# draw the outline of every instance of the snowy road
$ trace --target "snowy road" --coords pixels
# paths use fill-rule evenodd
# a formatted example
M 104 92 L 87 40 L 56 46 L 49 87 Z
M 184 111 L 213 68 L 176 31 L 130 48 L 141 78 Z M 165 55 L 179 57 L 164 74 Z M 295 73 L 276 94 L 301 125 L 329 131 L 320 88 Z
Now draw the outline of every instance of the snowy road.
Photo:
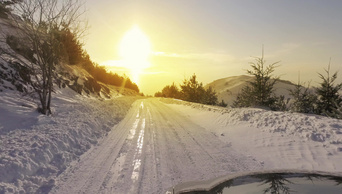
M 230 147 L 230 144 L 225 144 L 216 136 L 190 120 L 186 115 L 168 105 L 161 102 L 157 99 L 137 100 L 123 121 L 114 127 L 107 137 L 96 146 L 92 148 L 70 167 L 57 179 L 56 185 L 50 193 L 163 193 L 168 188 L 179 183 L 187 181 L 208 179 L 234 172 L 245 171 L 263 168 L 257 160 L 241 155 Z

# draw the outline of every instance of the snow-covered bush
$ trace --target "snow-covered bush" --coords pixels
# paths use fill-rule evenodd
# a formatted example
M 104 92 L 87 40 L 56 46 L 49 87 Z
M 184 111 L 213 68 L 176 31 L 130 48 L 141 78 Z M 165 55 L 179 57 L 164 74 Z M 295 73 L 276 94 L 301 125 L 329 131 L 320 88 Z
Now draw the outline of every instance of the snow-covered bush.
M 292 89 L 289 90 L 290 94 L 293 98 L 293 100 L 290 107 L 290 110 L 294 112 L 307 113 L 313 113 L 315 109 L 315 103 L 317 100 L 317 99 L 316 95 L 312 94 L 309 87 L 304 87 L 299 83 L 294 87 L 296 88 Z

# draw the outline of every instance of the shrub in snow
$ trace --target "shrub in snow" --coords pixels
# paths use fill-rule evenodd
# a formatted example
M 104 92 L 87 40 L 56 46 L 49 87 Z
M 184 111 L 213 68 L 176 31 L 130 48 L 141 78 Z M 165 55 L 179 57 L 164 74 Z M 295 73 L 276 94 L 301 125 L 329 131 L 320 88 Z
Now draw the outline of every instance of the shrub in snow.
M 293 101 L 290 107 L 290 110 L 294 112 L 307 113 L 313 113 L 315 109 L 315 103 L 317 100 L 317 99 L 316 95 L 312 94 L 309 89 L 309 87 L 303 87 L 299 82 L 295 87 L 294 89 L 290 89 L 289 91 L 291 96 L 293 97 Z
M 225 100 L 222 100 L 219 104 L 218 102 L 218 106 L 225 107 L 227 107 L 228 104 L 223 101 Z

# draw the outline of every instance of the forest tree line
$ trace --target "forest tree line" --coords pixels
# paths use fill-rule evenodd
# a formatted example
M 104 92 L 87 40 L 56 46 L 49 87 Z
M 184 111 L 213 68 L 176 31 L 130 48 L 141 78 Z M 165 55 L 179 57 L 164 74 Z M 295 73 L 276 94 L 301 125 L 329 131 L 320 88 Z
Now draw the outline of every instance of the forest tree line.
M 209 86 L 206 90 L 203 86 L 203 83 L 197 81 L 197 77 L 195 74 L 190 77 L 190 79 L 185 79 L 181 85 L 180 84 L 180 89 L 173 83 L 172 85 L 168 85 L 163 88 L 161 92 L 159 92 L 155 93 L 155 97 L 163 97 L 179 99 L 191 102 L 199 103 L 203 104 L 212 105 L 226 106 L 228 105 L 223 102 L 223 99 L 219 104 L 218 102 L 218 98 L 216 92 L 210 87 Z
M 316 114 L 335 118 L 342 119 L 342 97 L 341 95 L 342 83 L 336 83 L 337 76 L 337 72 L 331 73 L 330 70 L 330 61 L 327 69 L 324 69 L 324 74 L 318 73 L 318 75 L 321 81 L 318 87 L 313 88 L 298 81 L 294 88 L 289 90 L 289 93 L 292 99 L 286 99 L 283 95 L 277 96 L 275 92 L 276 88 L 274 86 L 279 81 L 279 77 L 272 75 L 278 66 L 279 62 L 277 62 L 267 65 L 263 55 L 260 57 L 255 57 L 255 61 L 250 62 L 251 69 L 247 70 L 247 74 L 251 75 L 254 79 L 241 89 L 232 105 L 231 106 L 236 108 L 247 107 L 255 107 L 278 111 L 286 111 Z M 175 84 L 165 86 L 161 92 L 156 92 L 155 97 L 164 97 L 180 99 L 185 101 L 194 102 L 211 105 L 228 106 L 223 100 L 218 104 L 217 93 L 210 87 L 205 90 L 202 84 L 196 80 L 196 75 L 194 74 L 188 81 L 186 78 L 180 86 L 180 90 Z

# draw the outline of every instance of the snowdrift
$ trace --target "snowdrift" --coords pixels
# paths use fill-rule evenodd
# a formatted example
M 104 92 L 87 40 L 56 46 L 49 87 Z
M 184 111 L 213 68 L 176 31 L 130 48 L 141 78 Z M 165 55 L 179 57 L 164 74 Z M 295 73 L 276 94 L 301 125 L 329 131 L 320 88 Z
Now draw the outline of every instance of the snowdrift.
M 0 193 L 46 193 L 53 187 L 56 176 L 63 172 L 70 163 L 78 158 L 93 145 L 98 143 L 107 133 L 116 124 L 125 116 L 136 97 L 119 97 L 108 100 L 85 97 L 78 94 L 68 88 L 58 90 L 53 100 L 54 107 L 53 115 L 47 116 L 37 113 L 35 104 L 29 99 L 24 98 L 16 92 L 6 92 L 1 93 L 0 102 L 0 111 L 1 111 L 0 124 Z
M 335 119 L 316 115 L 285 112 L 279 112 L 253 108 L 224 108 L 205 105 L 170 99 L 161 99 L 161 101 L 175 108 L 182 113 L 217 136 L 224 142 L 231 145 L 235 149 L 248 156 L 262 163 L 264 169 L 285 169 L 312 170 L 332 172 L 342 172 L 342 167 L 340 163 L 342 160 L 342 120 Z

